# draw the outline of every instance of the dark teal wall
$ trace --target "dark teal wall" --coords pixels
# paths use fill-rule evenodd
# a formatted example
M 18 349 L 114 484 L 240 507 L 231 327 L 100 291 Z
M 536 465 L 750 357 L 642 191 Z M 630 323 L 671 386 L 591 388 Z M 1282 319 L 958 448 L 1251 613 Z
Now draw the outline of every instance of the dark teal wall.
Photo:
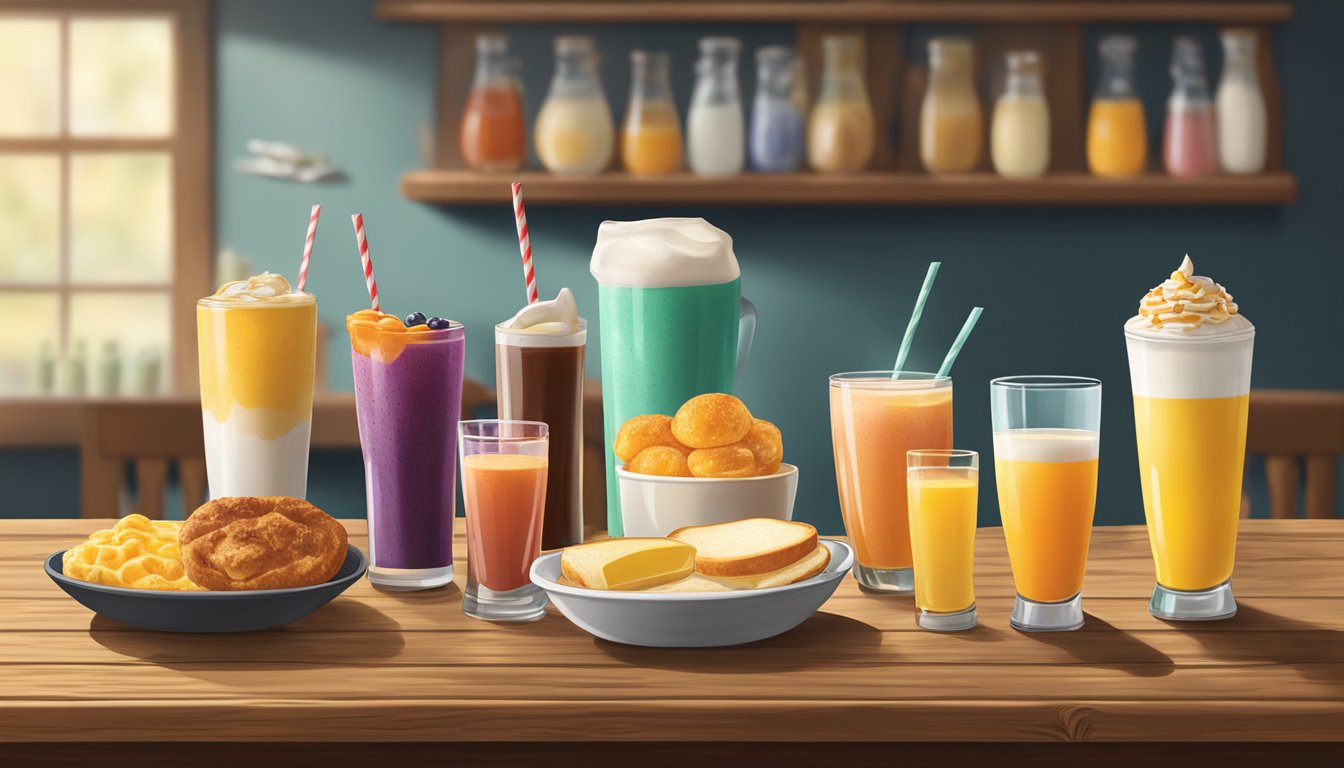
M 1098 522 L 1142 522 L 1122 327 L 1144 293 L 1190 253 L 1201 271 L 1224 283 L 1259 329 L 1253 384 L 1258 387 L 1344 387 L 1336 290 L 1344 276 L 1344 157 L 1338 138 L 1344 115 L 1339 83 L 1344 57 L 1336 35 L 1344 25 L 1344 5 L 1324 0 L 1298 2 L 1296 19 L 1276 32 L 1277 62 L 1284 100 L 1286 164 L 1301 180 L 1300 201 L 1281 208 L 959 208 L 803 209 L 686 207 L 654 209 L 528 207 L 540 284 L 546 294 L 568 284 L 596 327 L 596 292 L 586 264 L 601 219 L 701 214 L 734 236 L 746 293 L 758 306 L 762 324 L 741 394 L 758 415 L 778 422 L 786 438 L 786 458 L 802 467 L 797 515 L 831 532 L 840 531 L 828 431 L 826 378 L 831 372 L 890 366 L 929 259 L 945 262 L 912 355 L 912 366 L 936 367 L 972 304 L 987 310 L 955 369 L 957 444 L 990 454 L 987 380 L 996 375 L 1063 372 L 1100 377 L 1106 384 Z M 364 212 L 385 309 L 446 314 L 468 325 L 468 373 L 489 382 L 493 374 L 490 326 L 513 312 L 523 296 L 506 188 L 495 207 L 439 208 L 406 201 L 396 192 L 399 174 L 422 165 L 417 131 L 433 114 L 436 32 L 430 27 L 375 22 L 371 0 L 334 0 L 317 4 L 288 0 L 222 0 L 217 5 L 217 241 L 251 255 L 259 266 L 294 274 L 309 204 L 323 202 L 324 216 L 310 278 L 322 318 L 340 329 L 345 313 L 366 304 L 347 213 Z M 573 31 L 598 32 L 606 89 L 616 115 L 624 109 L 629 49 L 636 45 L 673 51 L 675 88 L 686 107 L 695 38 L 709 32 L 741 34 L 748 49 L 790 38 L 789 27 L 617 26 Z M 343 185 L 308 187 L 237 175 L 229 169 L 247 138 L 276 138 L 328 153 L 351 177 Z M 362 514 L 362 476 L 357 455 L 316 456 L 310 486 L 314 502 L 344 516 Z M 561 29 L 513 29 L 513 50 L 524 60 L 529 118 L 543 98 L 551 66 L 549 37 Z M 1155 127 L 1165 95 L 1169 35 L 1189 28 L 1140 28 L 1143 88 Z M 351 386 L 346 337 L 336 332 L 330 355 L 333 386 Z M 981 523 L 998 521 L 990 472 L 981 495 Z M 16 484 L 28 464 L 9 456 L 0 462 L 0 481 Z M 600 350 L 594 342 L 588 373 L 597 375 Z

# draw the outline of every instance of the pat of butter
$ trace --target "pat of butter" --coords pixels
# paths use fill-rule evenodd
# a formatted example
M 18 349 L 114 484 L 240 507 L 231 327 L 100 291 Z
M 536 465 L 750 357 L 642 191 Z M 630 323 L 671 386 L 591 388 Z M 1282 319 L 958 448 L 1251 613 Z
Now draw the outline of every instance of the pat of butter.
M 603 564 L 601 570 L 606 590 L 638 590 L 682 579 L 690 575 L 694 571 L 695 548 L 687 544 L 670 540 L 648 542 L 643 546 L 620 555 Z

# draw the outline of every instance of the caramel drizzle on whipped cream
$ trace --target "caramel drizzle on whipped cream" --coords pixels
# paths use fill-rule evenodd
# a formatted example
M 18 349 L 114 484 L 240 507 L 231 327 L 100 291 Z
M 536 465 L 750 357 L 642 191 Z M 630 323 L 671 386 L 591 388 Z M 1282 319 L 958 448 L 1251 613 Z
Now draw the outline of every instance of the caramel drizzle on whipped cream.
M 1221 324 L 1238 313 L 1238 306 L 1223 287 L 1208 277 L 1194 275 L 1192 262 L 1187 254 L 1178 270 L 1173 272 L 1168 279 L 1145 295 L 1140 304 L 1139 315 L 1146 319 L 1154 328 L 1160 329 L 1170 325 L 1190 331 L 1206 323 Z

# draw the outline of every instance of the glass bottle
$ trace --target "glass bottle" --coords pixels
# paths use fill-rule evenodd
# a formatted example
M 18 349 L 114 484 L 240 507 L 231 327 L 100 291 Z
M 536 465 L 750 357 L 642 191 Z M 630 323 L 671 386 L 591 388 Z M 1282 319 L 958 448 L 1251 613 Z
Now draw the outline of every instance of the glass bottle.
M 1041 55 L 1036 51 L 1011 51 L 1006 54 L 1007 78 L 1005 90 L 995 104 L 991 126 L 991 158 L 996 172 L 1005 177 L 1014 178 L 1037 178 L 1046 172 L 1050 161 L 1050 117 L 1043 84 Z
M 1102 39 L 1099 44 L 1100 74 L 1096 93 L 1090 107 L 1087 138 L 1087 157 L 1089 168 L 1094 175 L 1114 177 L 1139 175 L 1144 171 L 1147 159 L 1147 135 L 1143 107 L 1134 83 L 1134 55 L 1137 45 L 1133 36 L 1113 35 Z
M 671 173 L 680 169 L 682 160 L 682 135 L 670 84 L 670 54 L 636 50 L 631 53 L 632 72 L 630 100 L 624 122 L 622 138 L 622 160 L 626 170 L 635 175 L 658 175 Z
M 808 129 L 808 155 L 810 167 L 819 172 L 855 172 L 863 170 L 871 160 L 875 147 L 875 126 L 873 113 L 863 76 L 865 53 L 863 37 L 854 35 L 826 35 L 821 40 L 823 63 L 820 91 L 810 114 Z
M 749 148 L 752 167 L 759 172 L 795 172 L 801 165 L 804 149 L 804 131 L 802 109 L 803 72 L 800 59 L 791 48 L 780 46 L 767 46 L 757 50 L 757 87 L 752 107 Z
M 687 154 L 691 171 L 703 175 L 731 175 L 742 172 L 745 159 L 744 117 L 740 96 L 737 69 L 741 45 L 740 40 L 728 37 L 707 37 L 699 40 L 700 57 L 696 65 L 697 80 L 688 116 Z
M 517 170 L 523 165 L 526 153 L 524 124 L 521 98 L 514 66 L 508 54 L 508 38 L 498 34 L 481 34 L 476 39 L 477 61 L 473 82 L 461 120 L 459 134 L 459 148 L 464 162 L 470 169 L 487 172 L 505 172 Z
M 1215 112 L 1205 73 L 1201 47 L 1193 38 L 1179 37 L 1174 40 L 1171 72 L 1173 79 L 1173 90 L 1168 100 L 1164 134 L 1163 150 L 1164 166 L 1171 176 L 1198 176 L 1218 173 L 1219 169 Z
M 1224 57 L 1223 69 L 1216 95 L 1216 117 L 1220 164 L 1224 172 L 1235 174 L 1251 174 L 1261 172 L 1265 166 L 1267 143 L 1267 116 L 1265 102 L 1256 70 L 1256 37 L 1254 31 L 1243 29 L 1227 29 L 1221 35 Z
M 920 154 L 925 170 L 935 174 L 969 172 L 980 162 L 983 146 L 983 117 L 973 78 L 973 50 L 970 40 L 958 38 L 935 38 L 929 41 L 929 82 L 921 105 L 920 126 Z
M 556 174 L 595 174 L 610 166 L 614 148 L 615 131 L 611 111 L 602 89 L 597 70 L 598 55 L 591 37 L 562 36 L 554 39 L 556 68 L 547 97 L 542 106 L 535 123 L 534 138 L 537 154 L 545 168 Z

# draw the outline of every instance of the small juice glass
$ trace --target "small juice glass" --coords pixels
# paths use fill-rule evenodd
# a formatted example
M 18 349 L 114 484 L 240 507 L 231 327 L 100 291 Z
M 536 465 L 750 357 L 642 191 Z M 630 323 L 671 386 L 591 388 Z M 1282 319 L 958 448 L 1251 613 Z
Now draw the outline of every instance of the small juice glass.
M 915 572 L 915 602 L 919 610 L 918 623 L 924 629 L 942 632 L 967 630 L 976 626 L 977 620 L 973 582 L 973 561 L 977 516 L 979 456 L 975 451 L 943 449 L 910 450 L 907 454 L 907 485 L 910 538 Z
M 464 614 L 475 618 L 494 621 L 534 621 L 544 616 L 548 600 L 544 591 L 530 582 L 529 570 L 540 553 L 548 469 L 548 426 L 534 421 L 474 420 L 459 424 L 459 443 L 468 540 L 468 577 L 463 603 Z

